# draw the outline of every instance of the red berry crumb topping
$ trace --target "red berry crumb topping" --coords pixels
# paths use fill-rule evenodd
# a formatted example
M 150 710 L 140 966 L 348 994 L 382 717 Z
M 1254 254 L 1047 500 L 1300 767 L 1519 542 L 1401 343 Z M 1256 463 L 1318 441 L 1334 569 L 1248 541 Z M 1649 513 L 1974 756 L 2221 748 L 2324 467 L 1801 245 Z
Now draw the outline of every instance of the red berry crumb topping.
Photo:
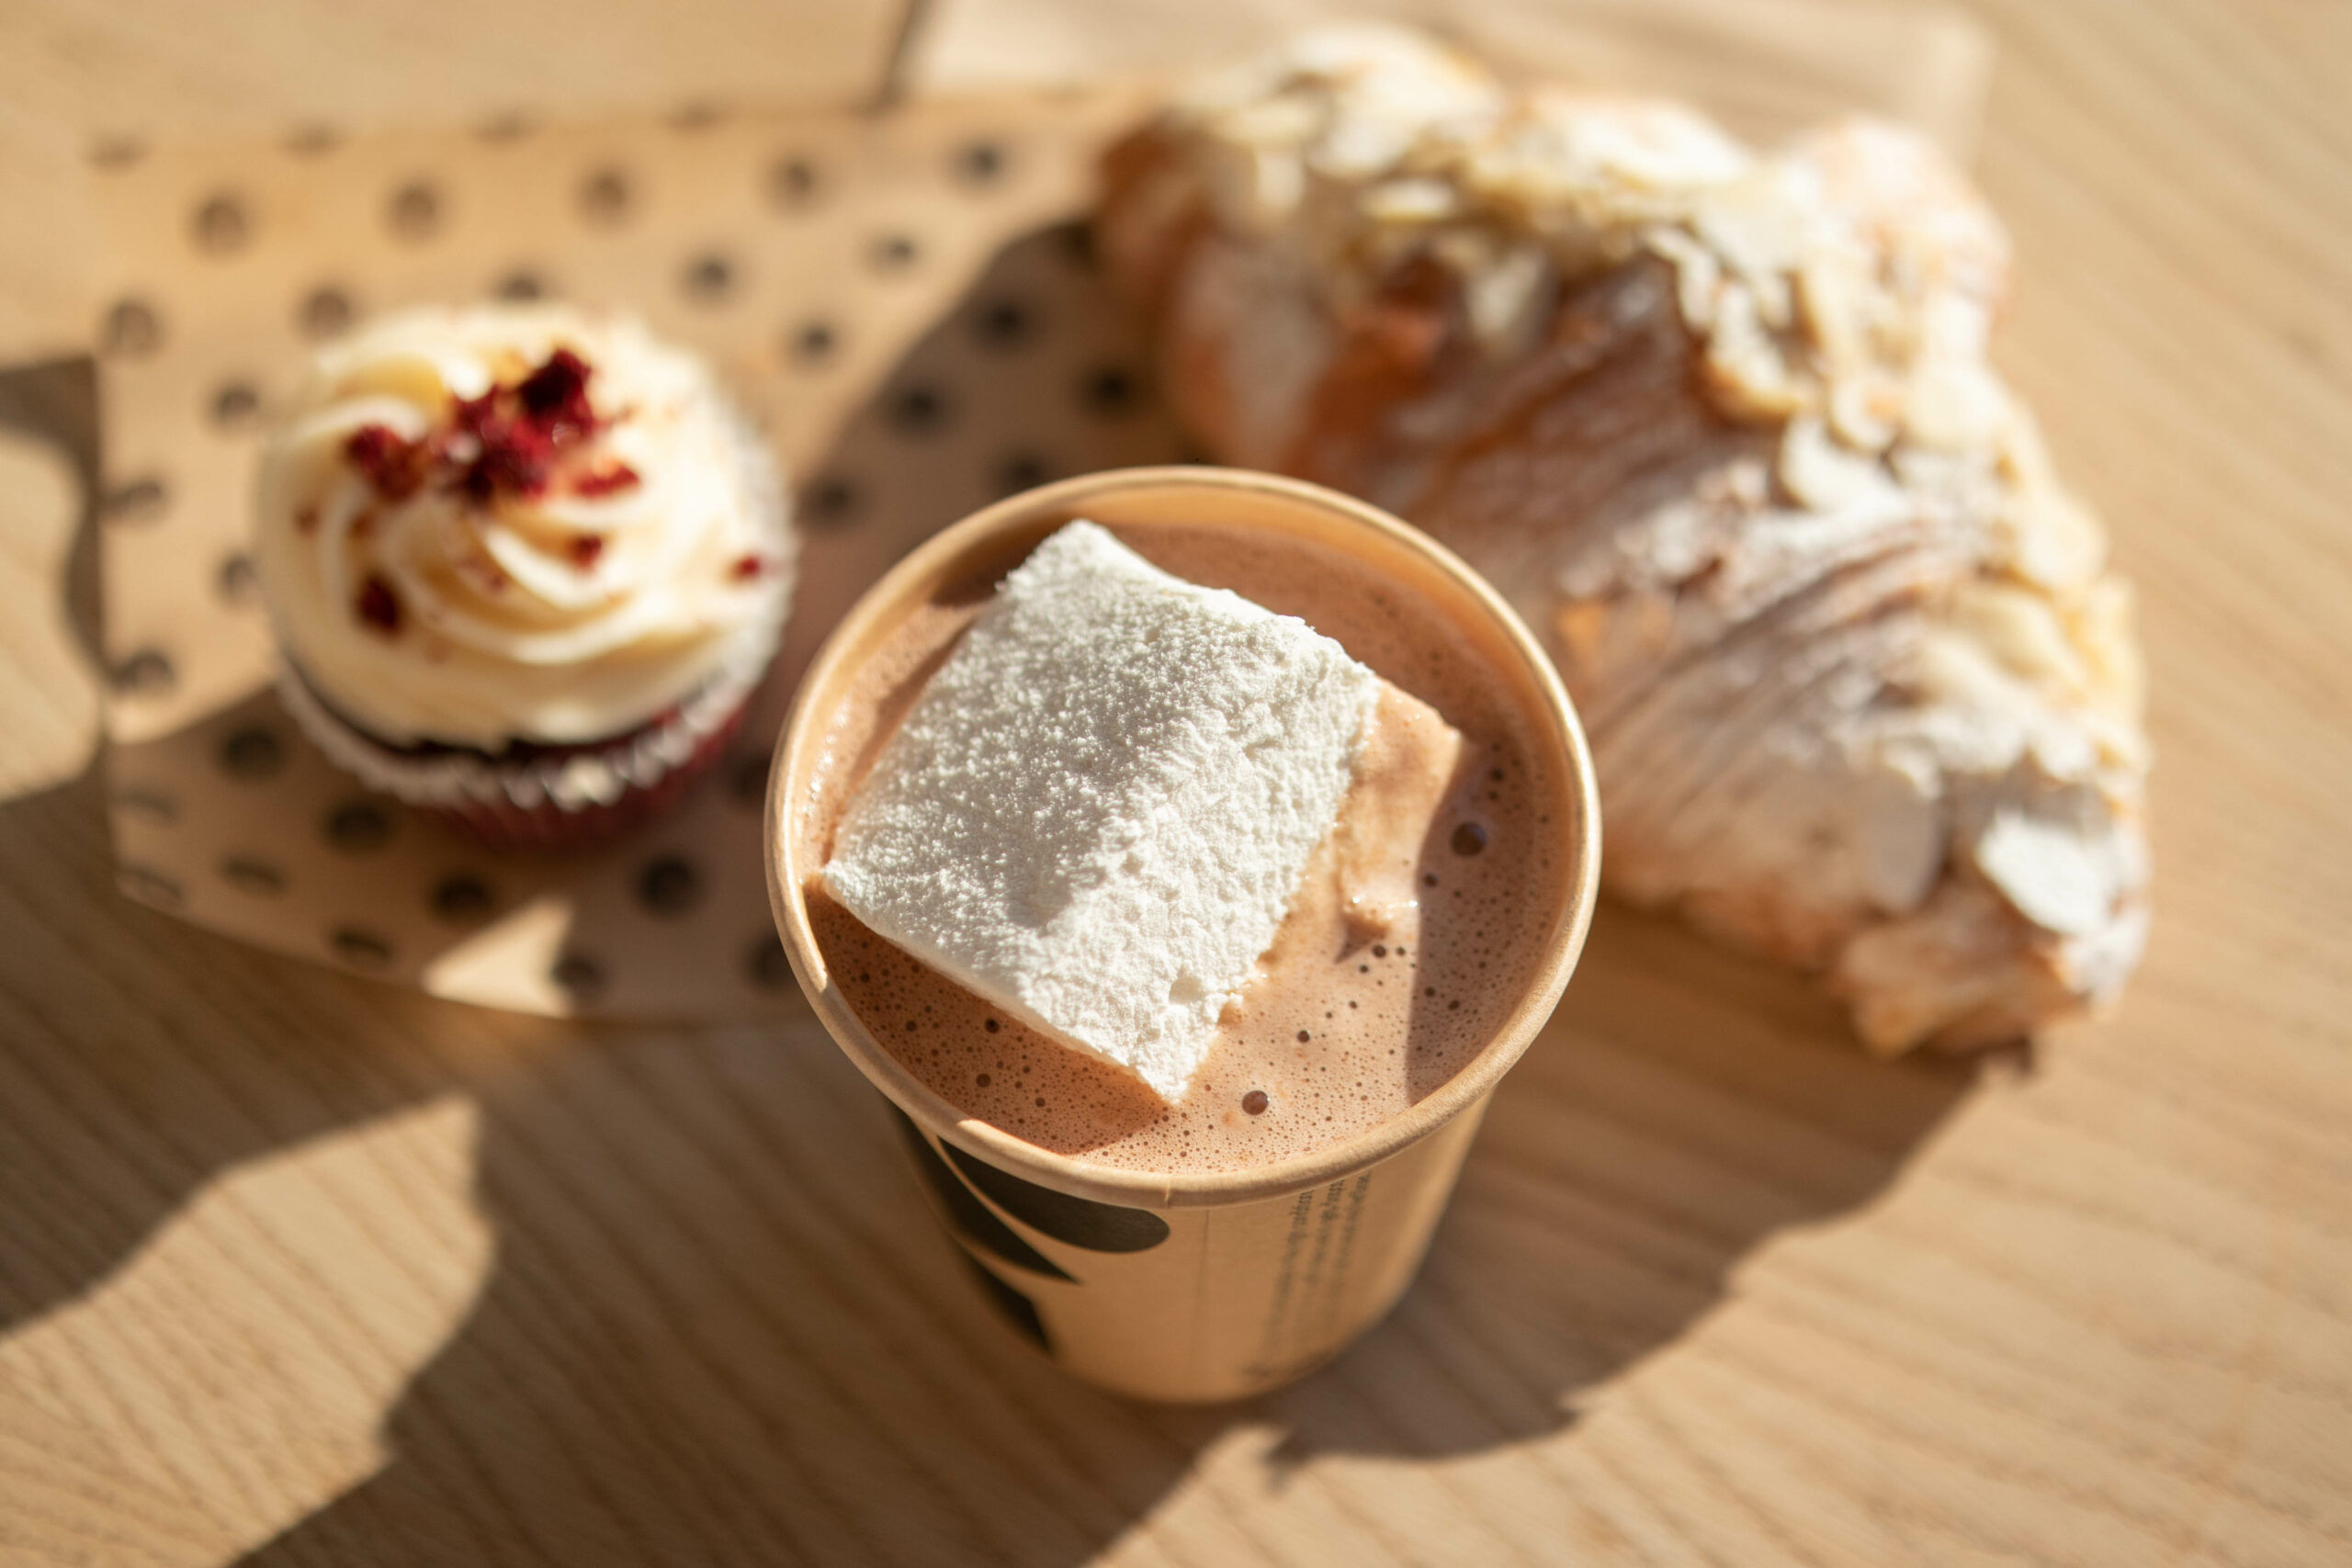
M 759 576 L 765 569 L 766 564 L 762 557 L 754 554 L 741 557 L 732 563 L 731 574 L 737 581 L 746 581 Z
M 594 498 L 634 488 L 642 481 L 639 473 L 626 462 L 612 462 L 580 476 L 572 481 L 572 490 L 582 496 Z
M 398 634 L 402 619 L 402 606 L 398 594 L 389 581 L 379 573 L 370 573 L 364 581 L 356 599 L 356 609 L 360 620 L 389 637 Z
M 514 388 L 518 400 L 530 418 L 548 426 L 571 425 L 582 434 L 592 432 L 598 423 L 587 400 L 586 389 L 591 374 L 591 367 L 571 349 L 560 348 Z
M 569 545 L 570 558 L 575 566 L 583 572 L 592 570 L 601 557 L 606 546 L 606 537 L 597 535 L 581 535 L 573 536 Z
M 345 453 L 351 462 L 377 491 L 388 500 L 400 501 L 413 493 L 425 479 L 431 454 L 420 452 L 425 443 L 410 443 L 383 423 L 370 423 L 355 430 L 345 442 Z
M 593 368 L 572 350 L 560 348 L 516 383 L 497 385 L 478 398 L 454 400 L 448 423 L 415 443 L 407 442 L 383 424 L 364 425 L 347 440 L 345 451 L 354 467 L 386 500 L 402 501 L 428 483 L 460 492 L 483 506 L 503 496 L 533 497 L 546 491 L 559 460 L 594 437 L 602 427 L 586 395 Z M 635 473 L 624 465 L 597 471 L 610 477 L 605 488 L 617 489 L 638 481 Z

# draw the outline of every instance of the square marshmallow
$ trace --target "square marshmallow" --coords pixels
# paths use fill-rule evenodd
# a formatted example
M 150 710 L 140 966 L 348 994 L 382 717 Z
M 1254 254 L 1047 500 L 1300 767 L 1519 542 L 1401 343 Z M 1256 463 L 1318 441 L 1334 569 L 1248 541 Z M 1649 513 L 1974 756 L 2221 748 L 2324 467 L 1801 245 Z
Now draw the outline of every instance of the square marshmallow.
M 1335 821 L 1380 682 L 1331 639 L 1231 592 L 1191 584 L 1151 565 L 1096 525 L 1080 520 L 1057 530 L 1007 578 L 890 739 L 843 818 L 824 878 L 832 895 L 872 930 L 1046 1034 L 1132 1071 L 1166 1100 L 1179 1099 L 1213 1042 L 1219 1014 L 1274 939 L 1313 852 Z

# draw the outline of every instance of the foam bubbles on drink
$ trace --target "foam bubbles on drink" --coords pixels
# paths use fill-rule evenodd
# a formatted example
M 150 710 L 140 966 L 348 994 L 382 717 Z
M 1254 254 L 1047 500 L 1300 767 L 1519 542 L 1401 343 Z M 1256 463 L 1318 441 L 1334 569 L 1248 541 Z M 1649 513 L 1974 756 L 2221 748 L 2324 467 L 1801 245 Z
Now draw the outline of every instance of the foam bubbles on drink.
M 1125 1071 L 1046 1038 L 883 941 L 812 886 L 807 895 L 815 940 L 843 997 L 875 1036 L 913 1076 L 962 1111 L 1048 1150 L 1114 1168 L 1172 1174 L 1232 1171 L 1306 1154 L 1371 1130 L 1442 1087 L 1491 1041 L 1521 999 L 1564 897 L 1569 846 L 1553 824 L 1567 792 L 1566 760 L 1546 755 L 1498 663 L 1420 593 L 1337 551 L 1229 528 L 1159 526 L 1119 531 L 1128 544 L 1177 575 L 1238 591 L 1280 613 L 1299 615 L 1389 680 L 1436 707 L 1468 740 L 1447 807 L 1431 822 L 1419 862 L 1419 905 L 1372 941 L 1291 952 L 1307 933 L 1287 923 L 1260 976 L 1224 1014 L 1219 1041 L 1179 1102 L 1168 1104 Z M 865 668 L 833 748 L 843 759 L 867 758 L 987 592 L 980 583 L 910 616 Z M 835 814 L 855 780 L 830 788 Z M 818 819 L 819 843 L 830 841 L 830 820 Z

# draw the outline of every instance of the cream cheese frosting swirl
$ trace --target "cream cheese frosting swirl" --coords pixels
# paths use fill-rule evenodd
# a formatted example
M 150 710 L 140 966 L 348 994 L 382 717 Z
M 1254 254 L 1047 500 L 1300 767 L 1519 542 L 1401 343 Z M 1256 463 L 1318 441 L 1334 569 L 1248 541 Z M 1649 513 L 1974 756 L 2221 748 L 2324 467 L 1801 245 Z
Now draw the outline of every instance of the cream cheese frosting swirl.
M 413 310 L 386 318 L 322 355 L 262 460 L 257 500 L 255 565 L 287 658 L 319 699 L 376 739 L 400 748 L 435 743 L 497 753 L 513 742 L 573 746 L 618 737 L 675 708 L 718 681 L 751 682 L 775 649 L 792 581 L 793 551 L 774 464 L 700 359 L 658 342 L 636 321 L 554 307 Z

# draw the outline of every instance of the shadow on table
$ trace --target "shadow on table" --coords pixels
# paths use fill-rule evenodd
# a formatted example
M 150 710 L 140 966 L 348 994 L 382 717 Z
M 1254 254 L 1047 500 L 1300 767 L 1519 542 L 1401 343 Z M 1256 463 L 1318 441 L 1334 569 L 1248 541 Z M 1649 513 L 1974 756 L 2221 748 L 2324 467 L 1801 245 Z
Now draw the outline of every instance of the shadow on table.
M 1585 954 L 1554 1021 L 1499 1089 L 1419 1281 L 1396 1311 L 1327 1371 L 1268 1401 L 1285 1436 L 1272 1456 L 1278 1470 L 1331 1452 L 1427 1457 L 1476 1451 L 1562 1429 L 1575 1421 L 1579 1397 L 1679 1337 L 1724 1299 L 1740 1262 L 1770 1237 L 1850 1214 L 1887 1190 L 1918 1146 L 1968 1094 L 1989 1061 L 1875 1061 L 1855 1046 L 1839 1010 L 1797 977 L 1712 948 L 1670 922 L 1604 901 Z
M 63 786 L 0 805 L 0 1336 L 100 1283 L 204 1183 L 243 1162 L 454 1093 L 479 1110 L 476 1202 L 496 1237 L 489 1276 L 461 1327 L 414 1376 L 384 1420 L 385 1465 L 246 1557 L 246 1562 L 1085 1562 L 1136 1526 L 1216 1438 L 1241 1421 L 1283 1431 L 1275 1470 L 1330 1454 L 1460 1455 L 1527 1439 L 1570 1423 L 1579 1396 L 1681 1335 L 1718 1303 L 1739 1261 L 1768 1236 L 1849 1213 L 1881 1191 L 1970 1088 L 1967 1069 L 1871 1062 L 1851 1047 L 1837 1011 L 1792 978 L 1713 951 L 1665 923 L 1607 908 L 1560 1017 L 1501 1089 L 1421 1281 L 1396 1314 L 1330 1370 L 1250 1406 L 1192 1412 L 1129 1406 L 1069 1383 L 980 1308 L 899 1163 L 879 1101 L 816 1031 L 582 1029 L 466 1009 L 254 952 L 129 904 L 113 893 L 96 769 Z M 118 1003 L 163 977 L 178 1001 L 172 1017 Z

